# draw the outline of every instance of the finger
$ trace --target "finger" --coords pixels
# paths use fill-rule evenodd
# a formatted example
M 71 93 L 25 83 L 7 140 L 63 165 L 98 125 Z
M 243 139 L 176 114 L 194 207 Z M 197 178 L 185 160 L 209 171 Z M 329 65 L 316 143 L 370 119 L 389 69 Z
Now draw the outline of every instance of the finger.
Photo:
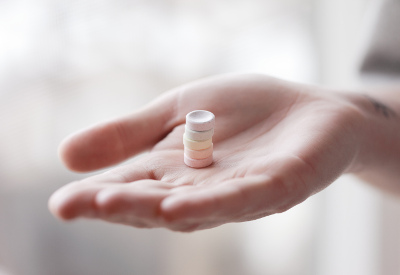
M 125 165 L 98 175 L 96 175 L 80 181 L 73 182 L 59 189 L 50 197 L 48 205 L 51 212 L 56 216 L 62 219 L 67 220 L 79 217 L 95 217 L 97 212 L 95 201 L 96 194 L 100 191 L 111 186 L 125 185 L 130 182 L 137 181 L 144 179 L 148 179 L 153 176 L 151 172 L 139 163 L 134 164 Z
M 166 222 L 168 227 L 174 230 L 187 230 L 187 223 L 191 221 L 194 230 L 215 222 L 222 224 L 232 220 L 234 216 L 244 212 L 254 201 L 255 197 L 263 193 L 260 189 L 265 188 L 267 180 L 263 177 L 233 179 L 216 186 L 207 186 L 195 188 L 184 192 L 176 193 L 163 201 L 160 206 L 160 210 Z M 246 184 L 246 189 L 241 188 L 243 184 Z
M 176 92 L 170 92 L 150 104 L 142 109 L 128 116 L 112 121 L 94 126 L 90 128 L 77 133 L 65 139 L 60 146 L 59 151 L 60 157 L 68 168 L 72 170 L 82 172 L 89 171 L 109 166 L 120 162 L 151 147 L 159 141 L 165 136 L 177 125 L 184 122 L 176 115 Z
M 55 216 L 63 220 L 70 220 L 79 217 L 85 217 L 89 218 L 96 217 L 96 207 L 94 199 L 97 193 L 104 188 L 109 185 L 105 183 L 101 184 L 94 185 L 92 184 L 86 185 L 81 182 L 73 182 L 61 188 L 54 193 L 50 198 L 48 203 L 48 207 L 51 213 Z
M 284 211 L 303 200 L 304 198 L 301 188 L 294 180 L 291 182 L 274 177 L 262 175 L 243 178 L 232 179 L 218 185 L 209 187 L 205 187 L 198 191 L 190 190 L 186 192 L 177 193 L 168 197 L 161 202 L 160 208 L 161 214 L 165 220 L 167 227 L 173 230 L 184 231 L 189 231 L 214 227 L 225 223 L 251 220 Z
M 162 219 L 160 218 L 159 207 L 161 201 L 169 195 L 172 185 L 153 180 L 144 180 L 123 186 L 112 187 L 104 189 L 97 193 L 95 201 L 98 213 L 98 217 L 106 221 L 125 224 L 138 227 L 160 227 L 162 224 Z

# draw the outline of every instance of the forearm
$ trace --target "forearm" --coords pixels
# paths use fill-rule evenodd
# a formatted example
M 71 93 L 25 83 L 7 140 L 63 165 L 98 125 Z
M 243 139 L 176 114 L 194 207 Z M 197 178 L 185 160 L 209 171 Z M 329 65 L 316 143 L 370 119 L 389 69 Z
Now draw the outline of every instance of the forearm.
M 394 192 L 400 195 L 400 86 L 395 87 L 376 89 L 367 91 L 361 95 L 357 95 L 354 102 L 361 112 L 364 118 L 364 122 L 361 128 L 359 150 L 355 164 L 351 171 L 363 179 L 374 185 L 391 192 Z

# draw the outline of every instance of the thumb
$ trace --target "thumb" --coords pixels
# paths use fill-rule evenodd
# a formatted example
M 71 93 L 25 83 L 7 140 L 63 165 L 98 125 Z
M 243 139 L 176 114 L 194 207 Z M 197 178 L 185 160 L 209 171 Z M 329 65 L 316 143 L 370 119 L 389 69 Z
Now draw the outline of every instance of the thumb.
M 59 154 L 61 159 L 69 169 L 80 172 L 85 172 L 102 168 L 118 163 L 149 148 L 154 145 L 163 138 L 177 125 L 183 122 L 184 118 L 179 118 L 176 109 L 177 93 L 176 91 L 165 94 L 141 109 L 131 114 L 112 121 L 96 125 L 67 137 L 61 144 L 59 148 Z

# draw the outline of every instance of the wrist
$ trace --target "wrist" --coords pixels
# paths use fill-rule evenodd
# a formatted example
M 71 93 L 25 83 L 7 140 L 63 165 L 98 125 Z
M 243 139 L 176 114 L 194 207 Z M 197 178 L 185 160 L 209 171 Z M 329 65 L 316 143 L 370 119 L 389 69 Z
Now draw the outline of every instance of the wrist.
M 366 138 L 368 135 L 370 125 L 368 112 L 366 110 L 368 103 L 364 94 L 352 92 L 342 91 L 337 91 L 336 93 L 340 99 L 344 104 L 343 113 L 347 120 L 352 122 L 348 124 L 351 125 L 350 134 L 348 137 L 352 141 L 353 153 L 353 161 L 349 165 L 345 171 L 345 173 L 349 173 L 356 174 L 366 169 L 367 165 L 365 153 L 365 148 L 367 148 L 368 139 Z
M 358 152 L 353 164 L 349 168 L 348 172 L 356 174 L 373 183 L 392 189 L 394 180 L 396 182 L 400 174 L 400 122 L 399 117 L 400 103 L 398 99 L 398 93 L 393 93 L 392 90 L 383 90 L 367 91 L 363 93 L 355 94 L 355 93 L 346 95 L 349 101 L 361 114 L 359 124 L 356 135 L 359 145 Z

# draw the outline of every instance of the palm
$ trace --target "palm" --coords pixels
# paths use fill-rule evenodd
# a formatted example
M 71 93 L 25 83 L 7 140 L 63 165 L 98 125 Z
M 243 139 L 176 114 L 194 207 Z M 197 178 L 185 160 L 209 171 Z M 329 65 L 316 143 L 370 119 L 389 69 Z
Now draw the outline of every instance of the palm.
M 167 135 L 150 145 L 150 152 L 133 163 L 113 169 L 106 173 L 70 185 L 58 191 L 51 201 L 53 212 L 66 219 L 79 216 L 92 217 L 140 227 L 165 227 L 175 230 L 188 231 L 216 226 L 224 223 L 249 220 L 286 210 L 302 201 L 331 182 L 349 166 L 356 150 L 349 139 L 352 122 L 344 112 L 344 105 L 334 98 L 320 98 L 309 91 L 301 93 L 295 90 L 307 88 L 258 76 L 235 76 L 202 82 L 171 93 L 162 100 L 169 118 L 161 127 L 165 127 Z M 183 162 L 183 152 L 182 135 L 184 131 L 184 115 L 195 109 L 207 109 L 216 115 L 214 142 L 214 163 L 207 168 L 195 169 L 186 166 Z M 109 156 L 110 149 L 91 168 L 97 168 L 117 159 Z M 142 135 L 136 137 L 140 146 L 134 145 L 130 154 L 137 153 L 141 147 L 146 147 Z M 73 147 L 65 150 L 67 154 L 77 149 Z M 111 144 L 111 149 L 117 148 Z

